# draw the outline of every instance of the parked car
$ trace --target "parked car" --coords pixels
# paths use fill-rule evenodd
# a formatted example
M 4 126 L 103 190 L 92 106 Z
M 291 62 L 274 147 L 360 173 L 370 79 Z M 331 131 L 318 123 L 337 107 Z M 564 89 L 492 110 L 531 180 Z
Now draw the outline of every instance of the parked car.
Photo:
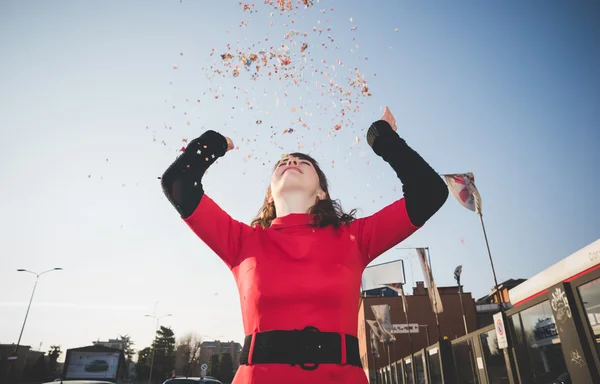
M 166 380 L 163 384 L 222 384 L 222 382 L 217 379 L 213 377 L 203 377 L 205 378 L 197 377 L 177 377 L 171 378 Z
M 68 384 L 115 384 L 115 383 L 107 381 L 89 380 L 63 380 L 59 378 L 58 378 L 53 381 L 54 382 L 48 382 L 43 384 L 55 384 L 59 383 Z
M 109 368 L 109 364 L 104 360 L 94 360 L 89 364 L 84 367 L 85 371 L 88 372 L 103 372 L 108 370 Z

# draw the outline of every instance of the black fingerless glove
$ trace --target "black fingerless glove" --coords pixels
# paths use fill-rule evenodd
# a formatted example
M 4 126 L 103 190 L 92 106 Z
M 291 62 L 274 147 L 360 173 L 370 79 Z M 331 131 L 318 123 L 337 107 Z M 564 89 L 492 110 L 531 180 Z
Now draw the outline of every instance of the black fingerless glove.
M 389 123 L 382 119 L 373 123 L 367 133 L 367 141 L 377 155 L 383 158 L 393 168 L 403 185 L 403 189 L 408 215 L 413 225 L 421 226 L 439 210 L 448 197 L 448 190 L 443 180 L 420 155 L 407 145 L 405 141 L 393 129 Z
M 165 172 L 162 177 L 161 182 L 163 192 L 171 203 L 177 210 L 183 218 L 189 217 L 196 209 L 204 193 L 201 182 L 203 175 L 216 160 L 227 152 L 228 143 L 224 136 L 214 131 L 209 130 L 189 143 L 182 155 L 177 158 Z

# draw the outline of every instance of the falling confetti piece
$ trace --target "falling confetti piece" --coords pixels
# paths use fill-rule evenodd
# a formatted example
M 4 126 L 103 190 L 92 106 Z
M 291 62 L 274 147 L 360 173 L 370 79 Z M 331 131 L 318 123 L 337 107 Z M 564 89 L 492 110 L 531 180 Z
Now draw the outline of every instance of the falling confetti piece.
M 257 124 L 259 125 L 262 124 L 262 120 L 257 120 L 256 123 Z

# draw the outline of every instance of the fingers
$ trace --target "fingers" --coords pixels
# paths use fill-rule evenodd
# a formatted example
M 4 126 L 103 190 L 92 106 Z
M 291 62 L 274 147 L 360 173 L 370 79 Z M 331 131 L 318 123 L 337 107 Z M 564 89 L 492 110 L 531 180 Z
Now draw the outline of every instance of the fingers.
M 233 150 L 234 149 L 234 145 L 232 141 L 229 137 L 225 137 L 225 138 L 227 142 L 227 151 Z

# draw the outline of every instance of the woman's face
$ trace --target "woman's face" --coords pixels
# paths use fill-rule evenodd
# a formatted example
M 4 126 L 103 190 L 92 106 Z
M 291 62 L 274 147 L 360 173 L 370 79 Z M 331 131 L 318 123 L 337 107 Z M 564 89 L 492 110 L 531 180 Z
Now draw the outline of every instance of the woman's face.
M 280 161 L 275 168 L 271 178 L 271 199 L 274 197 L 279 197 L 288 192 L 303 192 L 310 196 L 320 194 L 319 198 L 324 198 L 323 194 L 320 189 L 319 178 L 315 168 L 311 162 L 307 160 L 292 156 L 288 156 Z

